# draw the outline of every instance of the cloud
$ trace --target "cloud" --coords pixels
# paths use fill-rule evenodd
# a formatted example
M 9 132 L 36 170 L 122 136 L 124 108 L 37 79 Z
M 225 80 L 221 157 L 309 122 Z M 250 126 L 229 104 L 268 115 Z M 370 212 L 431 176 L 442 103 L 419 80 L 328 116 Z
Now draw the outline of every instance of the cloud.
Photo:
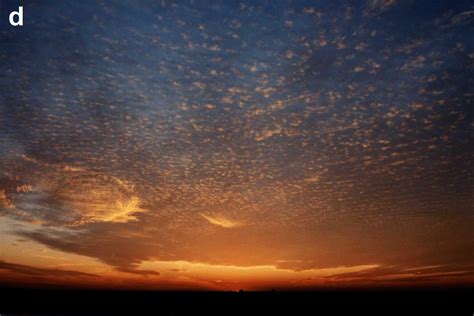
M 199 215 L 203 217 L 205 219 L 210 223 L 215 225 L 218 226 L 226 228 L 232 228 L 241 226 L 244 224 L 241 222 L 236 221 L 228 218 L 223 215 L 219 214 L 214 215 L 212 214 L 207 214 L 199 213 Z
M 139 207 L 140 199 L 136 196 L 131 196 L 124 198 L 112 198 L 112 201 L 108 196 L 107 198 L 99 196 L 99 200 L 84 203 L 80 202 L 77 205 L 84 215 L 77 221 L 72 224 L 75 225 L 82 225 L 87 223 L 100 222 L 125 223 L 136 220 L 135 214 L 141 212 L 145 211 Z
M 141 261 L 149 258 L 149 253 L 150 249 L 146 246 L 144 241 L 138 238 L 118 237 L 111 228 L 115 225 L 111 223 L 98 223 L 93 226 L 101 232 L 98 232 L 93 229 L 80 232 L 72 230 L 60 230 L 51 228 L 34 231 L 18 231 L 17 234 L 40 243 L 52 249 L 99 259 L 102 262 L 112 266 L 118 271 L 128 273 L 142 275 L 160 275 L 158 271 L 144 270 L 138 270 L 136 269 Z M 104 225 L 110 225 L 108 230 Z
M 333 281 L 340 282 L 342 281 L 356 283 L 391 284 L 413 284 L 425 282 L 438 282 L 442 280 L 446 282 L 452 281 L 462 283 L 462 281 L 472 282 L 474 274 L 472 265 L 445 265 L 415 266 L 417 267 L 405 266 L 382 266 L 371 269 L 358 271 L 348 271 L 345 273 L 326 277 Z
M 18 273 L 30 276 L 53 277 L 89 277 L 87 278 L 95 277 L 99 277 L 93 274 L 76 271 L 68 270 L 57 269 L 47 268 L 42 268 L 19 264 L 11 263 L 0 260 L 0 270 L 6 270 L 14 273 Z
M 396 4 L 398 2 L 394 0 L 369 0 L 367 6 L 367 8 L 365 13 L 368 15 L 377 15 L 382 13 L 386 11 Z
M 31 180 L 31 184 L 10 180 L 5 182 L 4 188 L 0 192 L 0 207 L 8 210 L 8 214 L 27 221 L 36 220 L 42 220 L 47 224 L 53 226 L 81 226 L 92 223 L 106 222 L 117 223 L 124 223 L 137 220 L 136 214 L 148 211 L 142 208 L 142 201 L 135 191 L 134 186 L 127 181 L 116 177 L 74 166 L 60 164 L 52 165 L 26 157 L 22 160 L 24 164 L 30 163 L 42 169 L 41 177 Z M 25 176 L 25 180 L 27 183 L 29 178 Z
M 0 190 L 0 209 L 4 208 L 5 209 L 9 209 L 14 208 L 14 206 L 10 199 L 7 197 L 6 193 L 2 190 Z
M 72 210 L 74 216 L 79 218 L 71 224 L 76 225 L 83 225 L 88 223 L 103 222 L 124 223 L 136 220 L 135 214 L 147 211 L 140 207 L 141 201 L 139 197 L 134 193 L 134 186 L 124 180 L 114 177 L 95 172 L 87 171 L 71 167 L 66 169 L 72 171 L 61 176 L 57 179 L 48 184 L 48 192 L 54 192 L 54 196 Z
M 221 290 L 235 290 L 240 288 L 253 289 L 259 289 L 270 284 L 280 285 L 283 284 L 296 284 L 302 280 L 307 280 L 307 284 L 317 285 L 321 284 L 321 280 L 327 277 L 337 276 L 341 274 L 370 271 L 379 267 L 377 264 L 369 264 L 353 266 L 343 266 L 324 268 L 316 268 L 304 270 L 296 270 L 280 268 L 273 265 L 265 265 L 245 266 L 212 264 L 203 262 L 175 261 L 164 261 L 152 260 L 141 262 L 139 269 L 145 268 L 150 270 L 157 269 L 166 271 L 166 277 L 170 279 L 177 278 L 185 276 L 191 279 L 208 282 L 216 286 Z
M 144 276 L 154 275 L 155 276 L 160 276 L 161 274 L 160 272 L 152 270 L 140 270 L 133 268 L 123 268 L 119 267 L 118 269 L 117 267 L 117 271 L 134 274 L 136 274 Z

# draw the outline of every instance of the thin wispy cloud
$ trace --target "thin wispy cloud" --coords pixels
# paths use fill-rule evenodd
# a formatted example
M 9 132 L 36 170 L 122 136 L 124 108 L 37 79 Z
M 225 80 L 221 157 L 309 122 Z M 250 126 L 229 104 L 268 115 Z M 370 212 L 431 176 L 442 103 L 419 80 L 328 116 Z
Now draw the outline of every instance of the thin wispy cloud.
M 244 223 L 234 220 L 231 219 L 221 214 L 209 214 L 199 213 L 199 215 L 203 217 L 205 219 L 210 223 L 214 225 L 226 228 L 233 228 L 237 227 L 245 225 L 244 224 Z

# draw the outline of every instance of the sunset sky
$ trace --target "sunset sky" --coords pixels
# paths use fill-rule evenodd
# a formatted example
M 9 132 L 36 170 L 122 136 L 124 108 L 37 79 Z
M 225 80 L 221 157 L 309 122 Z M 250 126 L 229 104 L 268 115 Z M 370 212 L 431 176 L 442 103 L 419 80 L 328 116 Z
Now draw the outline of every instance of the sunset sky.
M 365 1 L 178 1 L 24 1 L 24 27 L 10 27 L 7 14 L 18 7 L 19 1 L 1 1 L 0 13 L 0 283 L 19 286 L 148 289 L 259 290 L 349 286 L 446 285 L 474 284 L 474 5 L 472 1 L 369 0 Z

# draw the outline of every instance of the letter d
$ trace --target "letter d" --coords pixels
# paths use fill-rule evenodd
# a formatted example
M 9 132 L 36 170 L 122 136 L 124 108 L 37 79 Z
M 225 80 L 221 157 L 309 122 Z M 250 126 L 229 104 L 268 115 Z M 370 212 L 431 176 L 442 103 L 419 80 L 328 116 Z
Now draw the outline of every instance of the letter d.
M 10 13 L 9 17 L 9 21 L 12 26 L 23 26 L 23 6 L 20 6 L 18 10 L 19 11 L 14 11 Z M 17 20 L 15 23 L 15 16 L 17 16 Z

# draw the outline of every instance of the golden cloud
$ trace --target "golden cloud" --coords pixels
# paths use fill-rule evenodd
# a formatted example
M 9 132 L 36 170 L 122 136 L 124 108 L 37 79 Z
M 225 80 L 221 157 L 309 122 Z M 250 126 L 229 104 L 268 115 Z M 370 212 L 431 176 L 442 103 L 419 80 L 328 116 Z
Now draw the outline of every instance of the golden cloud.
M 70 215 L 73 220 L 72 226 L 74 226 L 97 222 L 104 222 L 123 223 L 136 220 L 135 214 L 147 211 L 141 208 L 141 200 L 134 190 L 134 186 L 125 180 L 115 177 L 96 172 L 89 171 L 78 168 L 62 168 L 55 176 L 41 183 L 41 189 L 54 195 L 54 198 L 62 203 L 65 209 L 72 211 Z
M 221 227 L 228 228 L 232 228 L 236 227 L 244 225 L 243 224 L 243 223 L 228 218 L 221 214 L 215 214 L 217 215 L 199 213 L 199 215 L 203 217 L 205 219 L 210 223 Z
M 14 205 L 10 199 L 9 199 L 4 191 L 0 190 L 0 208 L 4 208 L 8 209 L 10 208 L 14 208 Z

